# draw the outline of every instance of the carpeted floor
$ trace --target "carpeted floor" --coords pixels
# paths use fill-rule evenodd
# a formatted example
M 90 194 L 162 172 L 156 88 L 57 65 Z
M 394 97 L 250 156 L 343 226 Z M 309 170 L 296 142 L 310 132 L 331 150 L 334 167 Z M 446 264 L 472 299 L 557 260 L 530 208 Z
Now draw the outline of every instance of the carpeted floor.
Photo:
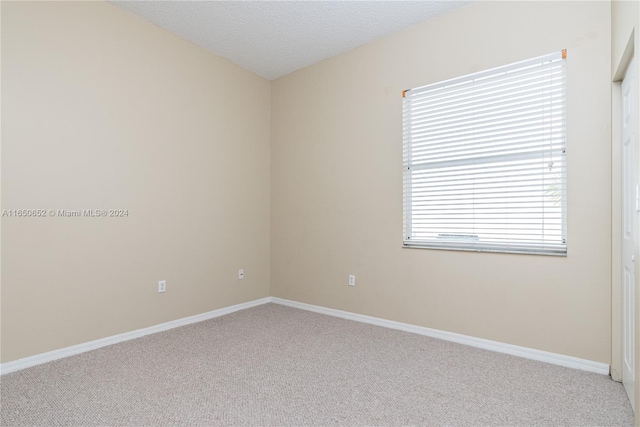
M 2 376 L 0 380 L 1 425 L 83 426 L 190 425 L 500 425 L 596 426 L 633 425 L 633 415 L 622 386 L 606 376 L 551 365 L 412 334 L 303 311 L 274 304 L 267 304 L 211 320 L 144 337 Z

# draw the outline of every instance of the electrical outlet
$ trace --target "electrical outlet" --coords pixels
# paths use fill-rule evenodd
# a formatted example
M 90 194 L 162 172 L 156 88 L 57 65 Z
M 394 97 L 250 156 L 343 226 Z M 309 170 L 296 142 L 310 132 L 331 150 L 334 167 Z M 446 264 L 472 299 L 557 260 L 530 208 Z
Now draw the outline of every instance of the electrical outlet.
M 238 279 L 240 280 L 244 279 L 244 271 L 243 269 L 239 269 L 238 272 Z
M 355 275 L 349 275 L 348 284 L 350 286 L 355 286 Z
M 163 293 L 166 292 L 166 280 L 162 280 L 158 282 L 158 291 L 159 293 Z

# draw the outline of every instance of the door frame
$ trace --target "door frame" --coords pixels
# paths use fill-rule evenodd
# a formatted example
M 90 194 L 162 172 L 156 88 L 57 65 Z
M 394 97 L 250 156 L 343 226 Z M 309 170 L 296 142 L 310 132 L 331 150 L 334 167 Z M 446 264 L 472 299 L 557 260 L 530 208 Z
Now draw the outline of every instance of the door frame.
M 634 57 L 635 48 L 634 44 L 635 30 L 629 38 L 621 59 L 613 75 L 612 84 L 612 101 L 611 108 L 612 112 L 611 177 L 611 230 L 612 234 L 611 259 L 611 359 L 610 375 L 614 381 L 622 381 L 622 271 L 622 170 L 622 136 L 621 127 L 622 113 L 621 109 L 622 95 L 621 84 Z M 636 291 L 635 306 L 636 320 L 635 354 L 636 364 L 636 384 L 635 391 L 637 404 L 640 397 L 638 392 L 639 372 L 638 368 L 640 339 L 638 337 L 638 326 L 640 318 L 639 289 L 640 274 L 636 274 L 635 287 Z M 640 67 L 636 60 L 636 86 L 640 86 L 638 78 Z M 636 152 L 636 168 L 640 174 L 640 158 Z M 640 135 L 638 128 L 640 120 L 636 117 L 636 138 Z M 638 88 L 636 88 L 636 103 L 639 103 L 640 99 Z M 640 106 L 636 105 L 636 111 L 640 111 Z M 636 423 L 640 422 L 640 417 L 636 417 Z M 637 229 L 635 233 L 640 233 Z
M 612 380 L 622 382 L 622 273 L 623 269 L 622 256 L 622 159 L 621 104 L 621 79 L 612 83 L 612 144 L 611 165 L 612 169 L 611 182 L 612 189 L 611 198 L 611 219 L 612 223 L 611 231 L 612 235 L 611 258 L 611 359 L 610 373 Z

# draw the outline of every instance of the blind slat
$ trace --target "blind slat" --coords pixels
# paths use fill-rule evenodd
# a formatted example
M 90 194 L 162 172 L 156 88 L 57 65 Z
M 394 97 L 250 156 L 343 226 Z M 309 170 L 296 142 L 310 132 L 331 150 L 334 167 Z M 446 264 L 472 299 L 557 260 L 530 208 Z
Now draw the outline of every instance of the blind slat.
M 553 254 L 566 254 L 566 62 L 560 52 L 554 54 L 406 91 L 403 106 L 404 245 L 410 247 L 432 247 L 436 248 Z

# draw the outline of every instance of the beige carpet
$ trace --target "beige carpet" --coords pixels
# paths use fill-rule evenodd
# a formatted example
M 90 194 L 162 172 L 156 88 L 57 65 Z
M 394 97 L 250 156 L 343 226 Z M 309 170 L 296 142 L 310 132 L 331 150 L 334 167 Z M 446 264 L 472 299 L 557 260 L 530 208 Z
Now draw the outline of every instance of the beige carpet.
M 633 425 L 633 415 L 622 386 L 605 376 L 546 364 L 407 333 L 307 312 L 273 304 L 267 304 L 215 319 L 126 342 L 3 376 L 0 380 L 1 425 L 104 425 L 115 426 L 154 425 L 508 425 L 596 425 L 600 426 Z

